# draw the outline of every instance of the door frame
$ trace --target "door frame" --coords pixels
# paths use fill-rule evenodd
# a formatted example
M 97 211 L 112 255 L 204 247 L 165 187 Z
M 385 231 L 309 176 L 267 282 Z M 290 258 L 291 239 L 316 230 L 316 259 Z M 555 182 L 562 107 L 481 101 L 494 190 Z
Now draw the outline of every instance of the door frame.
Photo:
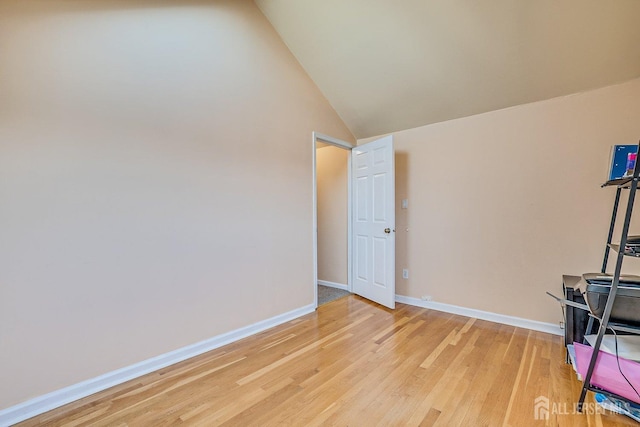
M 351 151 L 357 145 L 313 131 L 312 136 L 313 194 L 313 222 L 312 226 L 313 256 L 313 270 L 314 308 L 317 309 L 318 305 L 318 214 L 317 191 L 317 161 L 316 156 L 317 142 L 319 142 L 327 144 Z M 348 291 L 352 293 L 352 205 L 351 160 L 350 155 L 347 164 L 347 206 L 348 210 L 347 229 L 347 283 Z

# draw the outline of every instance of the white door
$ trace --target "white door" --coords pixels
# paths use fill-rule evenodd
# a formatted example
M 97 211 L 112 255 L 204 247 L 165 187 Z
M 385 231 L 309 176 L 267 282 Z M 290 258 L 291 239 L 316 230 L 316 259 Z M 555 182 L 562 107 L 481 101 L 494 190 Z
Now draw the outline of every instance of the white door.
M 353 148 L 351 158 L 352 165 L 353 219 L 353 272 L 353 292 L 387 307 L 395 309 L 395 216 L 394 203 L 395 197 L 393 136 L 388 136 Z

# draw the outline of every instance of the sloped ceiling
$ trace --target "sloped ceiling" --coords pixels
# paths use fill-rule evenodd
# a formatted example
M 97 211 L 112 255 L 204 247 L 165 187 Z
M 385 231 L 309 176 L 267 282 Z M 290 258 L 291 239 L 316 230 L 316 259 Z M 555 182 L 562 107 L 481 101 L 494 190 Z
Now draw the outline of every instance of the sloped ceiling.
M 272 0 L 255 0 L 287 45 L 357 138 L 367 137 L 569 94 L 622 82 L 640 76 L 640 0 Z

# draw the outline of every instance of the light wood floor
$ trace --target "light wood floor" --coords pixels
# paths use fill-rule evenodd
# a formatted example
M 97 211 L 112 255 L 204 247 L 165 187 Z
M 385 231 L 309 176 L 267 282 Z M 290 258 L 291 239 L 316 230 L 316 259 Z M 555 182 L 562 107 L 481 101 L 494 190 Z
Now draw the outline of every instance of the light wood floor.
M 108 390 L 27 421 L 20 425 L 83 426 L 161 426 L 165 425 L 228 426 L 310 426 L 325 425 L 348 426 L 598 426 L 637 425 L 627 417 L 609 413 L 582 414 L 571 414 L 581 388 L 570 367 L 564 363 L 564 351 L 560 337 L 400 304 L 394 312 L 355 296 L 349 296 L 322 306 L 316 312 L 262 333 Z M 548 397 L 550 416 L 547 422 L 534 420 L 534 400 L 540 396 Z

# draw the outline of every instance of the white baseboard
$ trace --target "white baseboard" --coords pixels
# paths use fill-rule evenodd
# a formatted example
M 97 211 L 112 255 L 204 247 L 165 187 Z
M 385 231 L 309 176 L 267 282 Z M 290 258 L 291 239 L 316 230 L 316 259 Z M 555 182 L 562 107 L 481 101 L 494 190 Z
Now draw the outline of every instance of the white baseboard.
M 90 395 L 149 373 L 196 356 L 294 319 L 314 311 L 315 307 L 311 304 L 253 324 L 230 332 L 213 337 L 208 339 L 143 361 L 102 375 L 55 391 L 7 408 L 0 411 L 0 426 L 4 427 L 12 425 Z
M 564 335 L 563 329 L 558 325 L 511 316 L 494 313 L 442 303 L 430 301 L 426 301 L 416 298 L 398 295 L 396 295 L 396 302 L 435 310 L 489 321 L 552 334 L 557 335 Z
M 348 286 L 346 285 L 334 282 L 326 281 L 322 280 L 318 280 L 318 284 L 347 291 L 348 291 Z

